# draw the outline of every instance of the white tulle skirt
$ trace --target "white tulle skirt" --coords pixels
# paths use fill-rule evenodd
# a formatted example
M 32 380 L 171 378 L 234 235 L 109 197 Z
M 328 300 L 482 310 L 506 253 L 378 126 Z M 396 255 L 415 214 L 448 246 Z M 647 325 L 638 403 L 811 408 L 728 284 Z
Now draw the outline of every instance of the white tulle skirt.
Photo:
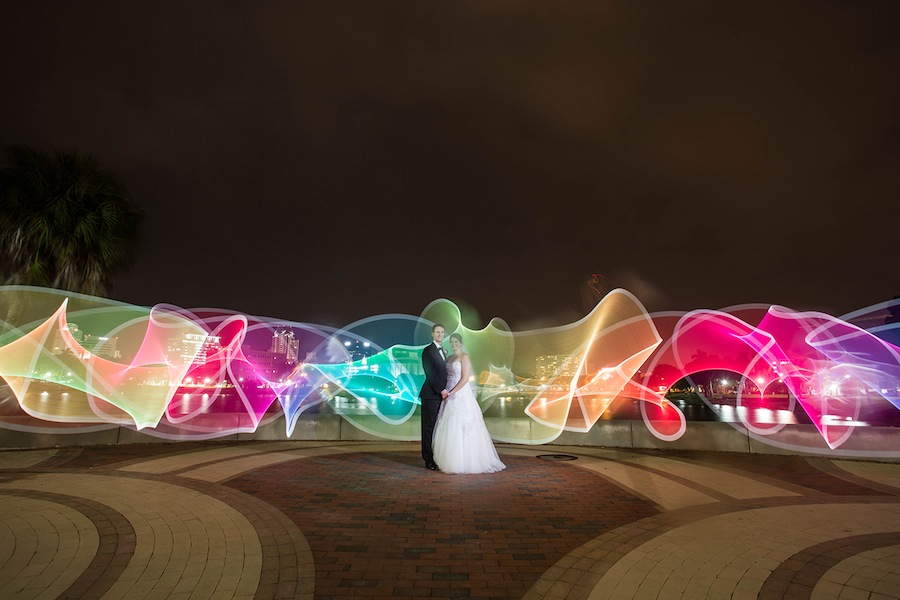
M 505 465 L 501 462 L 485 424 L 481 411 L 471 387 L 467 385 L 442 403 L 439 413 L 433 439 L 433 452 L 435 461 L 441 471 L 448 473 L 461 474 L 492 473 L 505 469 Z

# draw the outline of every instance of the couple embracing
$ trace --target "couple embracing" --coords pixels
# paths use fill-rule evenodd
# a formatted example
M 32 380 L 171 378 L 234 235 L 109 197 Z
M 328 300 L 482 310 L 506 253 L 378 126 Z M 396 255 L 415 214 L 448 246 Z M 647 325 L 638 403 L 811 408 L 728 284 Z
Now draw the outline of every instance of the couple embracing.
M 505 468 L 494 447 L 469 379 L 472 371 L 471 361 L 464 348 L 461 337 L 457 332 L 450 336 L 451 356 L 447 356 L 442 345 L 445 334 L 444 326 L 436 323 L 432 328 L 433 342 L 423 350 L 422 357 L 425 380 L 419 395 L 421 400 L 422 454 L 428 469 L 460 474 L 497 472 Z

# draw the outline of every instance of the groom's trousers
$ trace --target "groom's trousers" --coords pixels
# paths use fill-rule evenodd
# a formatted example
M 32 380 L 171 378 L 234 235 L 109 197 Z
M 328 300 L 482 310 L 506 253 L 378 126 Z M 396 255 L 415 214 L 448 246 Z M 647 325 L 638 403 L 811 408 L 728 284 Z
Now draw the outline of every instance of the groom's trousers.
M 421 425 L 422 455 L 426 464 L 430 464 L 434 462 L 432 445 L 435 426 L 441 404 L 441 400 L 427 399 L 421 399 L 422 404 L 421 415 Z

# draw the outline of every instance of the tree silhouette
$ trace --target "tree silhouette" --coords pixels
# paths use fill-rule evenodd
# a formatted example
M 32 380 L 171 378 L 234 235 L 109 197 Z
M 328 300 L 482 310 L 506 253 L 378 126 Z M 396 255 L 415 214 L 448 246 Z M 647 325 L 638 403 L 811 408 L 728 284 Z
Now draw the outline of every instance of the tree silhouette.
M 133 262 L 142 214 L 126 188 L 115 174 L 102 169 L 95 157 L 76 151 L 56 151 L 48 155 L 31 147 L 13 146 L 6 151 L 6 163 L 0 172 L 0 276 L 5 284 L 40 285 L 101 296 L 108 295 L 114 275 L 126 269 Z

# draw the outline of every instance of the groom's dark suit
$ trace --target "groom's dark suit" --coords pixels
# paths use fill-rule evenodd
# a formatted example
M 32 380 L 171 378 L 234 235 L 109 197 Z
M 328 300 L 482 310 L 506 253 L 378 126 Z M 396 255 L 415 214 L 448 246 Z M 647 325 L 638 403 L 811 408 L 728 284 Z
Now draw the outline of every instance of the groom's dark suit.
M 432 440 L 435 426 L 442 399 L 441 392 L 445 389 L 447 381 L 447 373 L 446 364 L 437 347 L 432 341 L 422 352 L 422 362 L 425 375 L 425 380 L 419 394 L 421 401 L 421 425 L 422 455 L 426 465 L 434 465 L 432 446 Z

